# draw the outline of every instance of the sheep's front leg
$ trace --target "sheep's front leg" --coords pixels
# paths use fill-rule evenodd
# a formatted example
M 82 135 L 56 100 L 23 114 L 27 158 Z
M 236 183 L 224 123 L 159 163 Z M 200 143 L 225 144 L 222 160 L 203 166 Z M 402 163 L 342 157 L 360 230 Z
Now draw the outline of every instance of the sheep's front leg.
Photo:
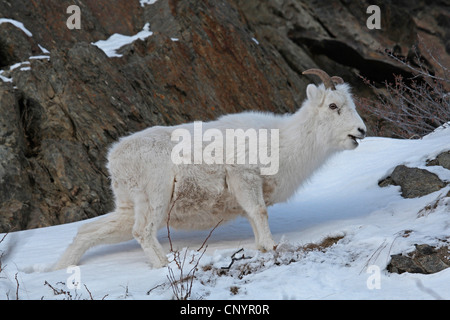
M 247 172 L 233 171 L 229 170 L 227 173 L 227 183 L 230 190 L 235 197 L 237 201 L 246 213 L 254 232 L 256 245 L 258 249 L 264 251 L 273 250 L 276 245 L 272 237 L 269 226 L 267 209 L 263 198 L 262 185 L 262 179 L 257 175 L 252 175 Z

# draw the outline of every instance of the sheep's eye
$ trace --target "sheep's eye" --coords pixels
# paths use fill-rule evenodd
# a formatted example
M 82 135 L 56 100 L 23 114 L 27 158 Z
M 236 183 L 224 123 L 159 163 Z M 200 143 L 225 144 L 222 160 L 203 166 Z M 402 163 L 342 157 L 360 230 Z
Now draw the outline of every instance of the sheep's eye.
M 336 110 L 338 108 L 336 104 L 335 103 L 331 103 L 329 106 L 330 109 L 332 110 Z

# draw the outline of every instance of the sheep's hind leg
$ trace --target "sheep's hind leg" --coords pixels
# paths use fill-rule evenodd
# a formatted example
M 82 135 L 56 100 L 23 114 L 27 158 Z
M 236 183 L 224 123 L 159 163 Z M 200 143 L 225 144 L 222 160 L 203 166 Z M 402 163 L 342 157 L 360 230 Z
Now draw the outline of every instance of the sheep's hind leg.
M 92 222 L 84 224 L 80 227 L 76 236 L 73 241 L 60 258 L 53 268 L 54 270 L 63 269 L 71 265 L 76 265 L 87 250 L 92 247 L 103 244 L 112 244 L 130 240 L 133 238 L 131 232 L 133 221 L 133 212 L 132 207 L 126 210 L 123 208 L 117 208 L 116 211 L 100 218 Z
M 72 242 L 52 269 L 62 269 L 78 263 L 82 256 L 89 248 L 103 244 L 113 244 L 133 239 L 132 232 L 132 228 L 134 220 L 134 210 L 133 203 L 130 199 L 127 190 L 121 185 L 114 183 L 111 185 L 115 195 L 115 211 L 96 220 L 85 224 L 80 227 L 76 236 Z
M 168 261 L 167 257 L 162 247 L 157 238 L 157 233 L 162 221 L 166 215 L 167 206 L 161 205 L 157 205 L 156 203 L 150 204 L 147 195 L 143 193 L 137 195 L 135 202 L 135 221 L 132 232 L 134 237 L 140 244 L 153 268 L 159 268 L 167 265 Z

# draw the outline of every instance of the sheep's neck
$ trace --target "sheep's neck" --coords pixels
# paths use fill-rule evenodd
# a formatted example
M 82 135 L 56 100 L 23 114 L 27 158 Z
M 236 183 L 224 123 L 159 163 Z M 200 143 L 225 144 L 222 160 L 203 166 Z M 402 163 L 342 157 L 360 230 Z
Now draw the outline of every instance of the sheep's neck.
M 320 135 L 317 129 L 319 125 L 317 120 L 314 114 L 314 110 L 310 110 L 307 106 L 303 106 L 299 111 L 287 119 L 287 125 L 282 129 L 280 129 L 280 169 L 277 177 L 281 184 L 285 186 L 284 197 L 288 198 L 293 195 L 300 185 L 314 173 L 334 152 L 332 149 L 327 146 L 327 142 L 320 138 Z

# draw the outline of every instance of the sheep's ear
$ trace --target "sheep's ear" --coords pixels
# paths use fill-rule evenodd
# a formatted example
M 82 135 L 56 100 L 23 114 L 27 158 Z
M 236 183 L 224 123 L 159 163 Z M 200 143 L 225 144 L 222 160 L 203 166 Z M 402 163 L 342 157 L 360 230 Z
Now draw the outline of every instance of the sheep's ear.
M 312 101 L 316 101 L 320 99 L 321 95 L 321 91 L 320 90 L 317 86 L 313 84 L 309 84 L 307 87 L 306 91 L 308 100 Z

